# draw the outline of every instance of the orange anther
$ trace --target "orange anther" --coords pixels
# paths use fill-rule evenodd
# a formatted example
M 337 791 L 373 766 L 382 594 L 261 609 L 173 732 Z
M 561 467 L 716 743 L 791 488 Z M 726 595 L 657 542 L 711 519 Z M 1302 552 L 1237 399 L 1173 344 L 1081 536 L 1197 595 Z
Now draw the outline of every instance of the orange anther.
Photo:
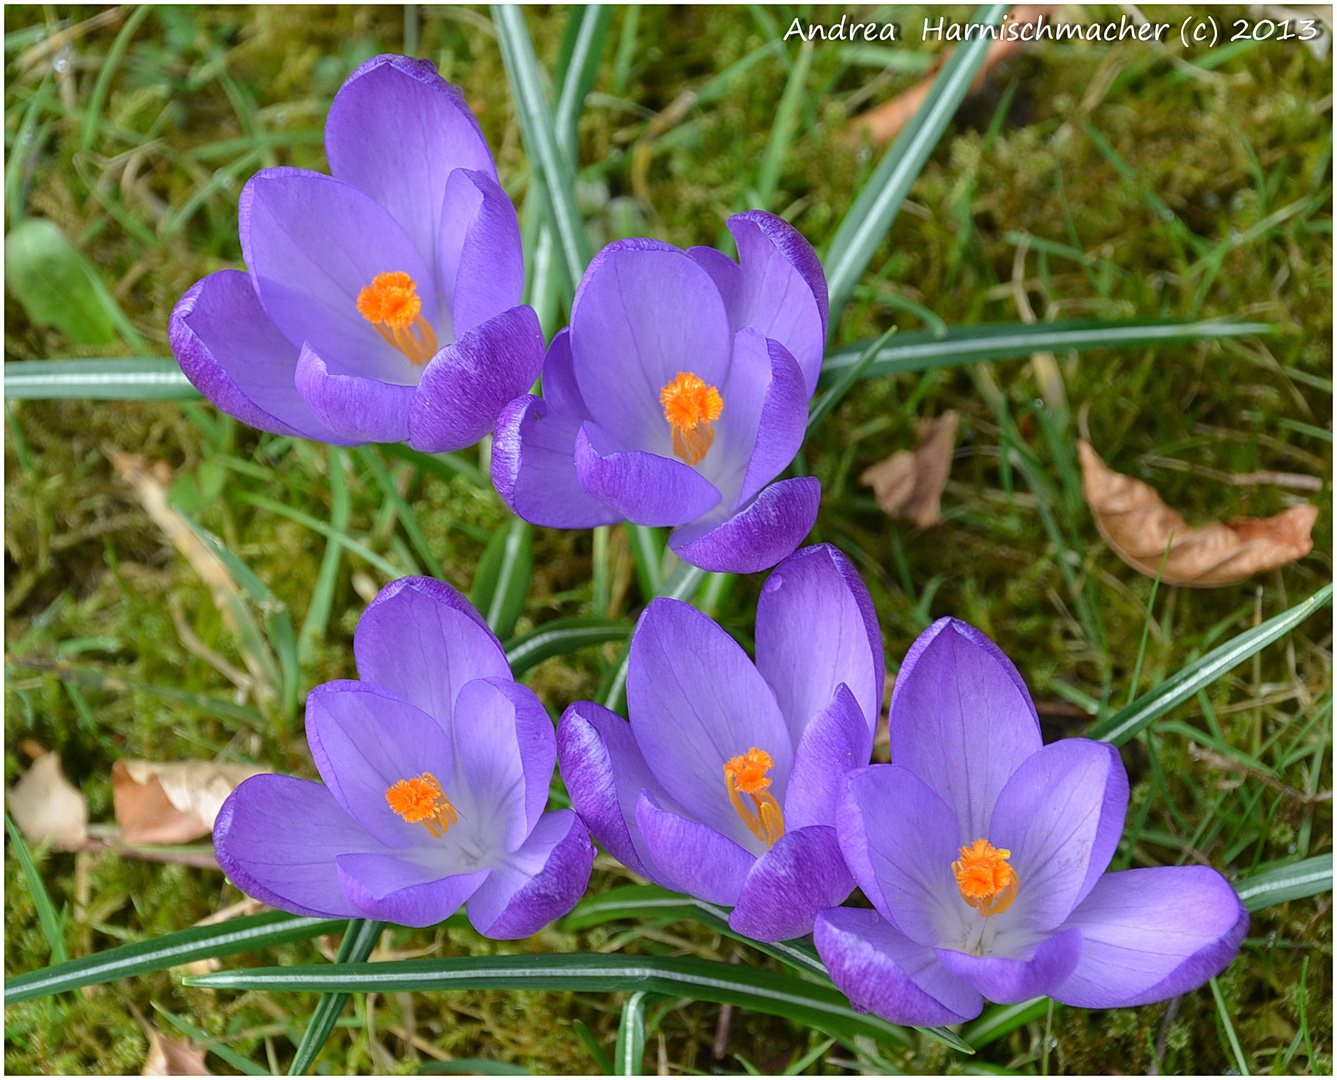
M 722 414 L 723 402 L 717 389 L 707 384 L 694 373 L 679 372 L 675 379 L 661 388 L 660 397 L 666 421 L 670 424 L 674 453 L 687 464 L 694 465 L 704 458 L 713 443 L 714 435 L 712 423 Z
M 952 863 L 952 869 L 963 899 L 985 916 L 1001 913 L 1011 906 L 1017 894 L 1019 879 L 1007 860 L 1011 855 L 1010 849 L 996 849 L 982 837 L 969 846 L 959 848 L 960 859 Z
M 422 823 L 434 837 L 440 837 L 458 821 L 458 815 L 431 772 L 424 772 L 417 777 L 400 780 L 385 791 L 387 802 L 394 813 L 410 824 Z
M 401 271 L 377 273 L 370 285 L 363 288 L 356 299 L 359 313 L 373 325 L 384 340 L 415 364 L 425 364 L 437 350 L 437 342 L 431 326 L 421 314 L 422 302 L 417 293 L 416 284 L 410 275 Z
M 724 764 L 727 791 L 731 802 L 739 817 L 754 835 L 770 847 L 785 833 L 782 808 L 768 789 L 772 781 L 765 775 L 773 766 L 771 755 L 753 746 L 746 754 L 733 757 Z M 749 795 L 756 810 L 750 808 L 743 802 L 740 793 Z

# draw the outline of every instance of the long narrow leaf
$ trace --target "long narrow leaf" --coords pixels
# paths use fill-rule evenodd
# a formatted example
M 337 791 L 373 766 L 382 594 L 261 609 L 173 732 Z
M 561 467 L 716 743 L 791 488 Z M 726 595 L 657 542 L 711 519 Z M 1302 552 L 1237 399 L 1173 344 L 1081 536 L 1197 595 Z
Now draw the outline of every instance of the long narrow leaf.
M 185 400 L 199 400 L 201 396 L 190 383 L 174 359 L 140 358 L 105 358 L 6 362 L 4 366 L 4 395 L 7 399 Z
M 615 1076 L 634 1076 L 642 1074 L 646 1034 L 645 1028 L 646 992 L 638 991 L 631 994 L 625 999 L 618 1031 L 614 1058 Z
M 579 21 L 574 44 L 563 78 L 555 115 L 556 142 L 573 176 L 578 165 L 577 150 L 577 124 L 586 96 L 594 82 L 602 55 L 612 14 L 611 5 L 596 4 L 573 9 L 570 18 Z
M 1039 997 L 1019 1003 L 992 1007 L 980 1017 L 962 1029 L 960 1036 L 976 1049 L 986 1045 L 1022 1026 L 1045 1015 L 1048 1008 L 1049 998 Z
M 1330 891 L 1333 887 L 1333 857 L 1330 853 L 1302 860 L 1292 864 L 1249 877 L 1235 883 L 1235 889 L 1246 909 L 1252 912 L 1273 905 Z
M 628 622 L 602 618 L 571 618 L 551 621 L 526 634 L 505 643 L 505 651 L 513 673 L 518 676 L 549 657 L 568 654 L 582 648 L 610 641 L 624 640 L 631 635 L 632 627 Z
M 512 516 L 509 526 L 497 533 L 489 543 L 479 563 L 469 600 L 501 638 L 509 637 L 523 608 L 532 576 L 533 564 L 533 527 L 521 518 Z
M 304 1075 L 309 1071 L 329 1037 L 348 999 L 347 993 L 328 993 L 323 994 L 307 1026 L 289 1070 L 289 1075 Z M 371 920 L 353 919 L 348 922 L 335 963 L 365 962 L 380 938 L 385 923 Z

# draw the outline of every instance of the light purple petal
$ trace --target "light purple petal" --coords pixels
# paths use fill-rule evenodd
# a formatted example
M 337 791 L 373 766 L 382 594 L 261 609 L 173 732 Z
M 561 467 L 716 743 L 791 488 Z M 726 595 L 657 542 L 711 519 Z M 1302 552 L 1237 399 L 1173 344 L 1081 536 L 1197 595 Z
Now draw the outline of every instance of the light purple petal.
M 522 306 L 508 309 L 442 348 L 425 367 L 408 411 L 407 438 L 411 445 L 422 452 L 433 453 L 466 448 L 491 431 L 503 406 L 527 391 L 537 377 L 543 362 L 543 335 L 533 308 Z
M 449 736 L 432 717 L 408 702 L 372 684 L 350 681 L 337 681 L 319 685 L 309 693 L 306 705 L 306 730 L 314 762 L 329 789 L 348 814 L 381 843 L 391 848 L 416 847 L 429 838 L 423 825 L 409 823 L 392 812 L 385 793 L 400 780 L 413 779 L 425 772 L 432 773 L 453 803 L 457 795 L 450 784 L 455 762 Z
M 447 184 L 440 228 L 439 267 L 442 295 L 450 310 L 454 337 L 459 337 L 520 303 L 524 282 L 523 251 L 519 226 L 514 206 L 491 174 L 461 169 L 451 174 Z
M 948 971 L 969 983 L 986 998 L 1000 1004 L 1019 1003 L 1051 992 L 1069 977 L 1078 964 L 1082 949 L 1082 934 L 1074 928 L 1041 940 L 1032 956 L 1025 959 L 994 956 L 980 956 L 940 947 L 934 951 Z
M 443 81 L 431 63 L 404 56 L 381 55 L 364 62 L 346 81 L 331 106 L 325 129 L 325 147 L 333 175 L 369 194 L 398 221 L 417 246 L 425 263 L 432 265 L 447 181 L 455 169 L 480 170 L 495 179 L 496 173 L 487 144 L 459 89 Z
M 648 793 L 642 793 L 638 802 L 636 819 L 653 862 L 687 893 L 713 903 L 729 906 L 736 904 L 745 881 L 756 860 L 755 856 L 709 826 L 657 807 Z
M 1013 909 L 1021 912 L 1026 925 L 1048 931 L 1061 924 L 1077 904 L 1090 892 L 1112 858 L 1123 828 L 1128 798 L 1127 776 L 1117 750 L 1109 744 L 1073 738 L 1046 746 L 1022 763 L 999 794 L 987 839 L 996 847 L 1012 850 L 1011 864 L 1019 879 L 1019 890 Z
M 671 431 L 663 413 L 659 392 L 681 372 L 691 372 L 718 389 L 726 382 L 734 344 L 723 302 L 710 276 L 681 250 L 658 241 L 637 238 L 619 241 L 606 247 L 592 261 L 576 292 L 571 316 L 571 343 L 576 379 L 593 419 L 625 449 L 645 450 L 667 458 L 672 456 Z
M 984 634 L 958 619 L 942 618 L 929 627 L 911 647 L 897 677 L 890 708 L 891 761 L 915 773 L 952 806 L 957 814 L 962 845 L 987 836 L 998 793 L 1023 761 L 1042 747 L 1039 724 L 1030 696 L 1014 666 Z
M 834 826 L 839 802 L 844 792 L 847 773 L 869 764 L 873 741 L 867 722 L 853 695 L 845 684 L 840 683 L 826 708 L 813 717 L 803 732 L 797 747 L 787 789 L 784 809 L 787 828 L 802 828 L 812 825 Z
M 819 825 L 786 832 L 751 868 L 728 923 L 733 930 L 759 940 L 778 941 L 794 938 L 811 932 L 816 915 L 823 909 L 841 904 L 853 891 L 855 883 L 844 862 L 834 828 Z
M 788 467 L 803 444 L 807 426 L 809 394 L 805 389 L 801 371 L 791 355 L 779 342 L 766 338 L 765 347 L 771 363 L 771 378 L 766 390 L 755 438 L 738 502 L 743 505 Z
M 829 704 L 838 684 L 846 684 L 860 705 L 870 737 L 879 719 L 884 678 L 884 662 L 881 632 L 868 590 L 844 554 L 826 543 L 802 549 L 782 562 L 764 583 L 756 608 L 756 666 L 773 689 L 796 742 L 810 718 Z
M 311 411 L 323 425 L 349 444 L 404 441 L 408 436 L 410 407 L 415 395 L 415 388 L 355 376 L 330 374 L 324 361 L 308 344 L 303 344 L 296 372 L 296 387 Z
M 1084 940 L 1080 962 L 1070 978 L 1050 994 L 1057 1001 L 1080 1007 L 1107 1008 L 1142 1005 L 1167 999 L 1197 988 L 1222 971 L 1234 957 L 1248 929 L 1249 917 L 1231 885 L 1216 871 L 1200 866 L 1133 869 L 1104 875 L 1063 926 L 1080 929 Z
M 912 941 L 869 909 L 833 908 L 821 913 L 815 922 L 814 937 L 817 949 L 836 986 L 847 996 L 856 1010 L 871 1012 L 893 1023 L 922 1026 L 955 1023 L 974 1018 L 982 1011 L 982 998 L 969 984 L 949 974 L 930 947 Z
M 264 774 L 245 779 L 228 797 L 216 818 L 213 834 L 215 857 L 226 876 L 244 893 L 280 909 L 307 916 L 353 917 L 358 914 L 338 882 L 334 859 L 342 853 L 384 850 L 340 805 L 324 785 L 288 776 Z
M 772 758 L 770 794 L 783 806 L 794 750 L 772 693 L 739 645 L 709 618 L 687 605 L 668 598 L 652 601 L 641 617 L 630 647 L 627 694 L 632 731 L 650 769 L 685 812 L 757 855 L 766 848 L 746 827 L 730 801 L 723 769 L 726 762 L 757 747 Z
M 750 504 L 718 524 L 712 521 L 681 527 L 670 536 L 670 546 L 683 561 L 713 572 L 752 573 L 769 568 L 793 552 L 811 529 L 816 519 L 820 500 L 820 482 L 814 477 L 800 477 L 780 481 L 764 488 Z
M 388 584 L 364 611 L 354 635 L 354 653 L 360 678 L 388 689 L 424 710 L 449 732 L 459 688 L 474 679 L 491 677 L 509 679 L 511 673 L 499 641 L 465 597 L 447 583 L 424 577 L 407 577 Z
M 617 451 L 591 420 L 581 426 L 575 441 L 575 467 L 581 486 L 588 494 L 615 509 L 621 517 L 645 526 L 674 526 L 698 519 L 720 502 L 720 492 L 696 470 L 679 461 L 640 450 Z
M 554 920 L 570 912 L 588 885 L 595 850 L 579 817 L 568 809 L 543 815 L 535 829 L 522 846 L 494 866 L 488 878 L 469 900 L 468 915 L 477 932 L 493 938 L 516 939 L 530 936 Z
M 364 917 L 414 927 L 430 926 L 443 921 L 458 910 L 464 902 L 488 877 L 489 869 L 447 876 L 429 866 L 387 854 L 347 854 L 336 859 L 339 882 L 359 914 Z

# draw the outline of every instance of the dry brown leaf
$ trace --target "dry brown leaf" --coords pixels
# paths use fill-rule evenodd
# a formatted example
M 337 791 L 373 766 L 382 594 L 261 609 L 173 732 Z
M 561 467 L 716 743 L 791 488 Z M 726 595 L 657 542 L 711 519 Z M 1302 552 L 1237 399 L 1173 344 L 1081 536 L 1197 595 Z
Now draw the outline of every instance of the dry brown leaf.
M 889 516 L 909 518 L 922 528 L 941 523 L 940 496 L 949 477 L 959 418 L 955 411 L 949 410 L 936 419 L 920 420 L 917 426 L 918 445 L 914 451 L 900 451 L 883 461 L 864 470 L 859 483 L 873 487 L 879 505 Z
M 168 1039 L 153 1029 L 146 1027 L 150 1048 L 140 1075 L 148 1076 L 215 1075 L 204 1065 L 204 1052 L 190 1048 L 188 1041 Z
M 84 796 L 64 777 L 59 755 L 29 742 L 34 763 L 7 794 L 6 805 L 21 833 L 30 843 L 40 843 L 49 839 L 52 851 L 78 850 L 88 841 L 88 814 Z
M 1266 519 L 1245 518 L 1190 528 L 1182 516 L 1166 505 L 1151 486 L 1109 469 L 1087 441 L 1077 440 L 1084 492 L 1100 533 L 1124 562 L 1148 577 L 1160 576 L 1166 584 L 1205 587 L 1232 585 L 1260 572 L 1285 565 L 1307 555 L 1313 546 L 1310 534 L 1319 512 L 1313 505 L 1295 506 Z
M 121 827 L 120 841 L 126 844 L 181 844 L 210 833 L 219 810 L 230 792 L 247 777 L 270 770 L 235 764 L 207 762 L 159 763 L 121 760 L 114 764 L 111 777 L 116 821 Z

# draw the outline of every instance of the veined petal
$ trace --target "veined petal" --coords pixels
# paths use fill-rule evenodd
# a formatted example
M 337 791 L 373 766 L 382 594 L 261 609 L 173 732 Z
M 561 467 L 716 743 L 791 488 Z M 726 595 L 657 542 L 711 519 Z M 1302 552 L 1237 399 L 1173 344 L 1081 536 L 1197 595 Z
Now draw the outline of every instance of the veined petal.
M 766 941 L 780 941 L 811 933 L 816 915 L 823 909 L 841 904 L 853 891 L 855 883 L 844 862 L 834 828 L 823 825 L 788 830 L 765 854 L 757 859 L 749 872 L 729 921 L 731 928 L 750 937 Z
M 581 426 L 575 441 L 575 466 L 579 481 L 586 493 L 613 508 L 622 517 L 646 526 L 672 526 L 695 520 L 707 513 L 721 500 L 720 492 L 695 469 L 679 461 L 640 450 L 617 450 L 591 420 Z
M 1034 997 L 1049 994 L 1070 976 L 1078 964 L 1082 949 L 1082 935 L 1075 927 L 1044 939 L 1036 946 L 1032 955 L 1024 959 L 998 956 L 979 956 L 945 948 L 935 948 L 935 953 L 949 972 L 967 982 L 989 1000 L 1002 1004 L 1020 1003 Z
M 657 807 L 649 795 L 643 792 L 638 802 L 636 819 L 653 862 L 686 892 L 712 903 L 731 906 L 737 903 L 745 881 L 756 860 L 755 856 L 709 826 Z
M 443 921 L 456 912 L 491 873 L 487 869 L 443 877 L 440 870 L 390 854 L 344 854 L 335 859 L 339 881 L 360 916 L 412 927 L 430 926 Z
M 450 309 L 454 336 L 461 336 L 520 303 L 524 282 L 523 251 L 519 226 L 514 206 L 491 174 L 461 168 L 450 175 L 446 188 L 440 228 L 439 267 L 442 295 Z
M 522 846 L 495 864 L 489 877 L 468 900 L 468 918 L 478 932 L 492 938 L 516 939 L 530 936 L 554 920 L 568 913 L 576 905 L 588 883 L 595 851 L 583 824 L 573 811 L 565 810 L 544 814 Z
M 296 372 L 296 387 L 313 414 L 342 441 L 351 444 L 378 442 L 399 442 L 408 438 L 410 407 L 415 395 L 415 388 L 355 376 L 330 374 L 324 361 L 308 344 L 303 344 Z
M 778 481 L 763 489 L 749 505 L 718 522 L 713 514 L 707 520 L 677 528 L 670 537 L 670 547 L 684 561 L 711 572 L 753 573 L 767 569 L 792 553 L 807 535 L 816 520 L 820 499 L 820 482 L 814 477 L 801 477 Z
M 867 722 L 853 695 L 845 684 L 840 683 L 826 708 L 815 715 L 803 731 L 797 747 L 786 793 L 785 812 L 787 827 L 800 829 L 810 825 L 834 826 L 839 803 L 845 789 L 845 781 L 850 772 L 869 764 L 873 741 Z M 836 901 L 821 906 L 834 906 Z

